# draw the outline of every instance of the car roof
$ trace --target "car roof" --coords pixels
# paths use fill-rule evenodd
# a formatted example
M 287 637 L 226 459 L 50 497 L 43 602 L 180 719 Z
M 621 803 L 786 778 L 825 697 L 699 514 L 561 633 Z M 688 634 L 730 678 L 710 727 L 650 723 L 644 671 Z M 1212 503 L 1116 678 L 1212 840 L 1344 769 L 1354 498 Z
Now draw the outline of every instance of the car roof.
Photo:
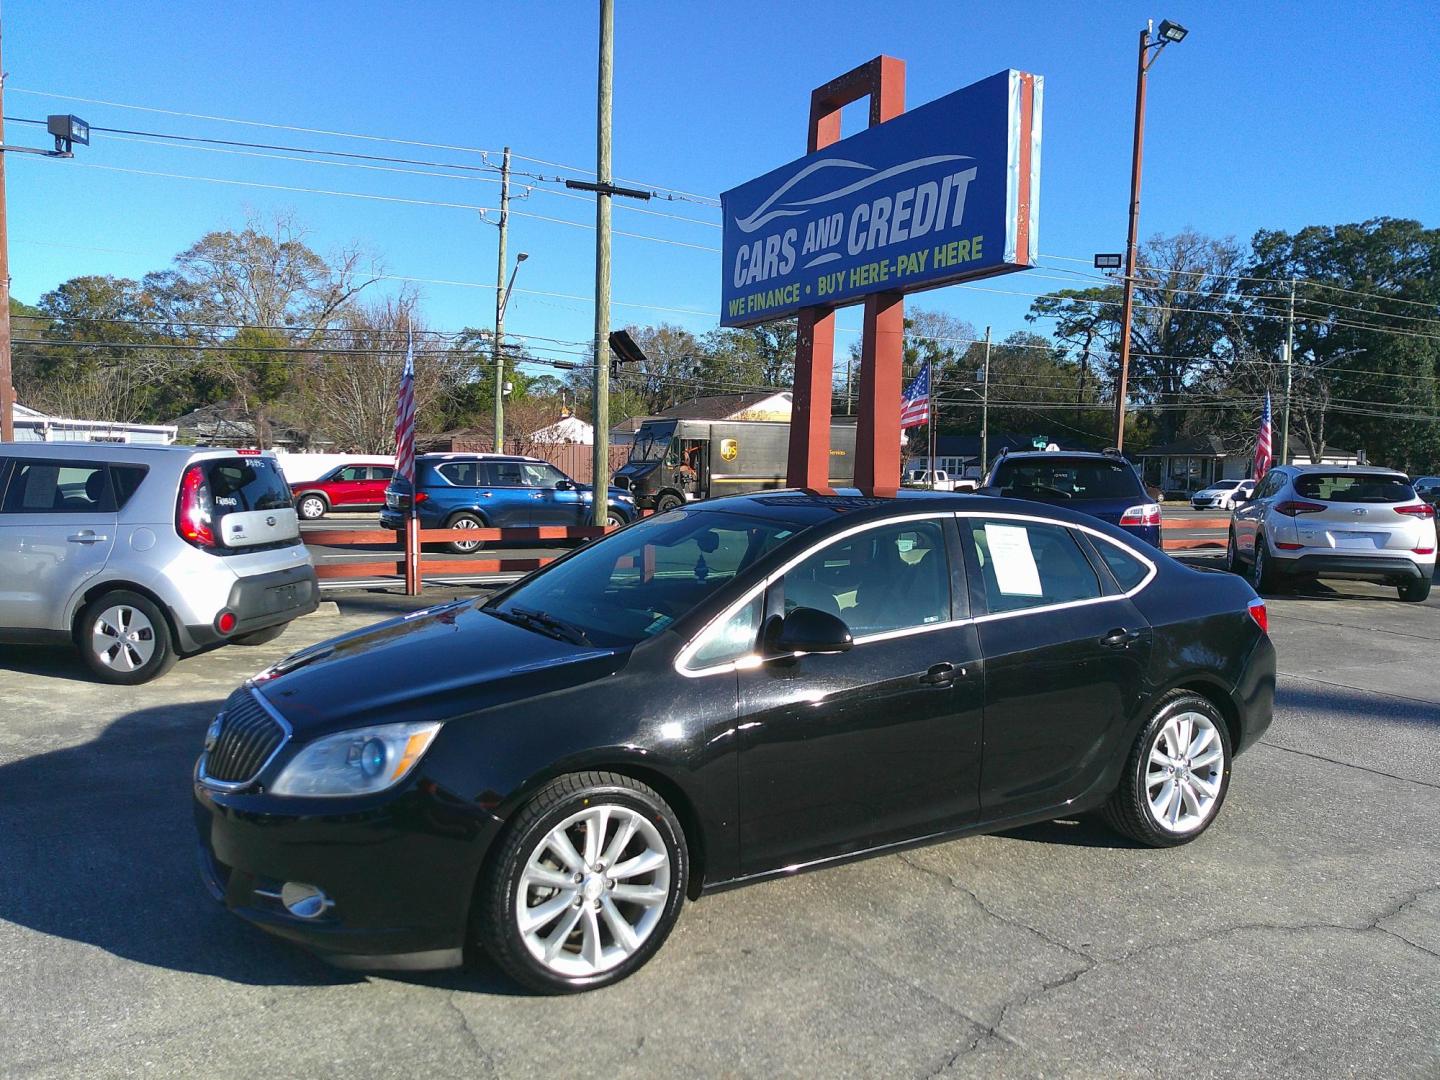
M 1104 460 L 1129 465 L 1129 461 L 1120 454 L 1092 451 L 1015 451 L 1004 453 L 994 461 L 997 465 L 1005 461 L 1043 459 L 1073 459 Z
M 429 462 L 461 461 L 480 460 L 510 462 L 541 463 L 547 463 L 543 459 L 521 455 L 503 454 L 479 452 L 439 452 L 419 455 L 417 459 Z
M 121 443 L 67 441 L 53 442 L 0 442 L 0 457 L 40 457 L 113 461 L 133 461 L 148 458 L 180 458 L 211 459 L 219 457 L 265 457 L 275 461 L 274 452 L 246 450 L 236 448 L 181 444 Z
M 1408 480 L 1408 475 L 1398 470 L 1385 467 L 1361 464 L 1311 465 L 1290 465 L 1278 466 L 1297 475 L 1316 473 L 1354 473 L 1359 474 L 1393 476 Z

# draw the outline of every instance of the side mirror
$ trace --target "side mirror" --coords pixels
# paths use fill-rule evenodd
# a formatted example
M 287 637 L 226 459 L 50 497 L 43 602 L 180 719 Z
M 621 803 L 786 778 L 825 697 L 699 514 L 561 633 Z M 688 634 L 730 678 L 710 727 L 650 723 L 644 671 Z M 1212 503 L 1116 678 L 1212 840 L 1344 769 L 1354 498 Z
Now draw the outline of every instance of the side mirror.
M 571 480 L 562 478 L 554 483 L 554 490 L 565 491 L 574 489 L 575 485 Z
M 1236 491 L 1231 497 L 1232 505 L 1238 505 L 1250 501 L 1251 496 L 1242 492 Z
M 798 653 L 833 654 L 847 651 L 853 646 L 853 639 L 848 627 L 839 617 L 813 608 L 798 607 L 785 616 L 773 641 L 774 652 L 783 655 Z

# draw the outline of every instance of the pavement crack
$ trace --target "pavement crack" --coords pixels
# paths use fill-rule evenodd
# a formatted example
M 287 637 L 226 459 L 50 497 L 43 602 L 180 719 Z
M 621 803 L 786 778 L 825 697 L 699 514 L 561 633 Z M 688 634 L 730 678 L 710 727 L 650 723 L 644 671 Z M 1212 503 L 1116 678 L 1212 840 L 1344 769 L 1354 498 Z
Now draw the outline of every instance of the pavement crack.
M 1344 767 L 1366 772 L 1373 775 L 1434 789 L 1440 789 L 1440 783 L 1429 782 L 1395 774 L 1315 753 L 1300 750 L 1264 739 L 1261 739 L 1258 745 Z
M 483 1047 L 466 1014 L 456 1003 L 455 999 L 460 990 L 450 990 L 445 997 L 445 1005 L 458 1019 L 461 1036 L 475 1057 L 479 1058 L 487 1072 L 492 1075 L 496 1075 L 497 1071 L 493 1056 Z

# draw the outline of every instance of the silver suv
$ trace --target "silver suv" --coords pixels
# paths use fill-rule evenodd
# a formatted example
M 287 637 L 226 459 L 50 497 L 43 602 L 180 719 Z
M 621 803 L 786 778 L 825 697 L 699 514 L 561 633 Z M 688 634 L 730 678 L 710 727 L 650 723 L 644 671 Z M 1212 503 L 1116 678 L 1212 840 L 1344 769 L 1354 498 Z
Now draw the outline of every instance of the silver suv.
M 0 642 L 74 642 L 94 675 L 110 683 L 138 684 L 164 673 L 178 658 L 221 643 L 259 644 L 279 636 L 289 621 L 318 607 L 317 576 L 300 536 L 288 486 L 272 457 L 252 452 L 163 446 L 45 443 L 0 443 Z
M 1285 466 L 1269 470 L 1249 500 L 1237 501 L 1229 534 L 1228 561 L 1233 572 L 1248 572 L 1258 592 L 1274 591 L 1286 580 L 1326 577 L 1372 580 L 1397 586 L 1402 600 L 1420 602 L 1428 598 L 1435 568 L 1437 536 L 1434 507 L 1420 499 L 1404 473 L 1371 467 Z

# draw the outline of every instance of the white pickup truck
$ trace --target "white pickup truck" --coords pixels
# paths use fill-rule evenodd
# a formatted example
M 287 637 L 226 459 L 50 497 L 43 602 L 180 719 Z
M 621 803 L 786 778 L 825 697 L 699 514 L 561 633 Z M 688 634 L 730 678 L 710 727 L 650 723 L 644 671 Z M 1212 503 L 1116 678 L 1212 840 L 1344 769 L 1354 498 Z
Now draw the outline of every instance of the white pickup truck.
M 962 491 L 975 490 L 978 486 L 978 479 L 969 479 L 951 478 L 946 470 L 934 470 L 932 483 L 931 469 L 912 469 L 906 471 L 902 480 L 902 486 L 947 491 Z

